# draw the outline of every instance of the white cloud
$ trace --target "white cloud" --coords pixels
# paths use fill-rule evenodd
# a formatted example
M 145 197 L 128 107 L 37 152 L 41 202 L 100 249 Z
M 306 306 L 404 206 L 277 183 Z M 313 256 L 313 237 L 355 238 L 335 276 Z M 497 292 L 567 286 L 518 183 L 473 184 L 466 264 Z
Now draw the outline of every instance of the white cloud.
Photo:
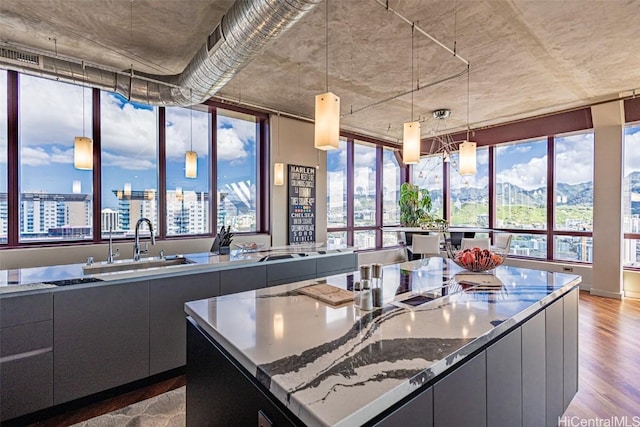
M 223 129 L 219 129 L 217 135 L 217 152 L 219 160 L 233 161 L 239 161 L 244 159 L 248 156 L 248 152 L 245 150 L 243 141 L 235 128 L 225 128 Z
M 572 184 L 588 182 L 593 181 L 593 163 L 594 159 L 593 150 L 593 133 L 583 134 L 557 139 L 555 146 L 555 170 L 557 182 Z
M 640 128 L 638 131 L 630 135 L 626 135 L 625 142 L 625 170 L 626 174 L 637 171 L 640 171 Z
M 527 163 L 521 163 L 513 165 L 510 169 L 501 172 L 497 174 L 497 182 L 508 183 L 518 186 L 527 190 L 533 190 L 545 185 L 547 172 L 547 155 L 544 156 L 530 159 Z
M 43 148 L 39 147 L 34 148 L 26 146 L 21 149 L 20 157 L 22 165 L 35 166 L 39 166 L 48 165 L 51 161 L 51 157 Z

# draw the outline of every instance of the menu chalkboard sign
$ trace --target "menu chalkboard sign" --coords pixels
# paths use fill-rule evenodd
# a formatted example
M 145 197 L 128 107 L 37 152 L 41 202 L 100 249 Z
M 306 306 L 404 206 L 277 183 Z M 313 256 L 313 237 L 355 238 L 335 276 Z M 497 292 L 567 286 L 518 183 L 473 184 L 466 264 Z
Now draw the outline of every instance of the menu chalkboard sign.
M 315 242 L 315 235 L 316 221 L 315 217 L 316 209 L 316 169 L 313 167 L 294 165 L 288 165 L 288 184 L 289 244 L 295 244 L 311 242 Z

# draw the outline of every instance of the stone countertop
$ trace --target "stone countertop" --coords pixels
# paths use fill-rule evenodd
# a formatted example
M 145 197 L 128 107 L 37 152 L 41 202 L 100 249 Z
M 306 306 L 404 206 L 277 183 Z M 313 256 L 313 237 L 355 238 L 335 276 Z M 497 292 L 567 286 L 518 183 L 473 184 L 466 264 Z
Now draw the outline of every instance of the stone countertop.
M 187 303 L 184 310 L 232 356 L 308 426 L 351 426 L 363 424 L 513 327 L 577 286 L 581 276 L 505 266 L 497 267 L 495 275 L 466 273 L 447 259 L 436 257 L 387 266 L 383 269 L 383 308 L 363 312 L 353 302 L 334 307 L 297 292 L 297 288 L 323 282 L 345 289 L 352 289 L 354 281 L 359 280 L 358 274 L 332 276 L 321 280 L 312 280 Z M 409 303 L 437 297 L 415 306 Z
M 232 268 L 237 268 L 247 265 L 266 262 L 270 264 L 289 261 L 306 257 L 314 257 L 353 252 L 353 248 L 339 248 L 327 247 L 321 244 L 309 244 L 266 248 L 253 251 L 232 250 L 229 255 L 219 255 L 211 253 L 197 253 L 181 255 L 188 259 L 191 263 L 185 264 L 94 274 L 87 274 L 83 271 L 84 263 L 8 270 L 0 270 L 0 295 L 22 291 L 56 288 L 56 285 L 43 283 L 67 280 L 82 279 L 98 279 L 98 283 L 104 281 L 111 282 L 115 281 L 167 277 L 171 276 L 193 274 Z M 123 260 L 117 259 L 114 264 L 132 262 L 132 260 Z M 105 265 L 105 261 L 94 265 Z M 142 262 L 151 258 L 143 258 Z

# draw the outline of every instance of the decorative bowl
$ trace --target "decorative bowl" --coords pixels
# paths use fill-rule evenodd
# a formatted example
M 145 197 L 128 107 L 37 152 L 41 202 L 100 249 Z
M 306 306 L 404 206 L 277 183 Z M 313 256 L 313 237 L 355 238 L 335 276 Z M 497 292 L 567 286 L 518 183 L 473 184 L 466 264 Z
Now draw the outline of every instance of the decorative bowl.
M 239 248 L 240 248 L 242 252 L 255 252 L 263 248 L 265 244 L 261 244 L 254 242 L 249 242 L 247 243 L 239 243 L 235 245 Z
M 482 272 L 493 269 L 503 264 L 507 256 L 507 253 L 495 252 L 486 249 L 482 249 L 475 247 L 471 249 L 467 249 L 456 251 L 454 252 L 450 246 L 448 246 L 447 251 L 451 260 L 457 265 L 466 270 L 473 272 Z

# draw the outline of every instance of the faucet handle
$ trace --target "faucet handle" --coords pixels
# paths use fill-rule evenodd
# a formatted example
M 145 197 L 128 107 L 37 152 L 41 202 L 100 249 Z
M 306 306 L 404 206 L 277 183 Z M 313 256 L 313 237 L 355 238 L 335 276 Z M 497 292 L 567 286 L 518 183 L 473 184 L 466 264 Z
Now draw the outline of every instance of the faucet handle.
M 159 257 L 162 259 L 164 259 L 165 255 L 164 257 L 164 250 L 161 249 L 159 252 Z
M 87 258 L 86 265 L 89 266 L 93 265 L 94 261 L 94 257 L 90 256 L 88 257 Z

